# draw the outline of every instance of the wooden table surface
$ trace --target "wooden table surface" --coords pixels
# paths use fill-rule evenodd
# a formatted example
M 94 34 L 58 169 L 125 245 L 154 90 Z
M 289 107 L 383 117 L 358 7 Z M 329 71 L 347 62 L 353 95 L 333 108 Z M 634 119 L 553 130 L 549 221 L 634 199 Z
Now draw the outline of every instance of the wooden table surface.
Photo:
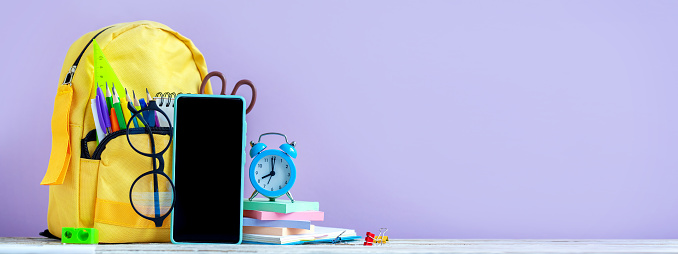
M 97 253 L 194 253 L 198 251 L 202 253 L 357 253 L 678 253 L 678 240 L 460 240 L 438 239 L 434 240 L 414 239 L 395 239 L 382 246 L 362 246 L 362 241 L 349 244 L 323 244 L 284 246 L 246 244 L 238 245 L 223 245 L 207 244 L 195 245 L 160 243 L 142 244 L 101 244 L 87 247 L 94 248 Z M 71 247 L 81 247 L 86 248 L 87 246 L 62 245 L 59 241 L 45 238 L 0 238 L 0 252 L 6 247 L 15 247 L 19 246 L 36 247 L 43 245 L 54 248 Z

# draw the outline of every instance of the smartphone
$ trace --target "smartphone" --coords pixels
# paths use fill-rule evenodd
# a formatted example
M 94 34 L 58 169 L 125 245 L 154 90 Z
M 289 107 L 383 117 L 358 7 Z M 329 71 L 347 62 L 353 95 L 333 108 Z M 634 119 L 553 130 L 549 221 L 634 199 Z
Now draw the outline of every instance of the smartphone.
M 175 187 L 175 204 L 171 217 L 171 242 L 176 243 L 209 243 L 240 244 L 242 240 L 242 206 L 246 135 L 245 102 L 244 97 L 231 95 L 204 95 L 182 94 L 176 97 L 175 102 L 172 175 Z

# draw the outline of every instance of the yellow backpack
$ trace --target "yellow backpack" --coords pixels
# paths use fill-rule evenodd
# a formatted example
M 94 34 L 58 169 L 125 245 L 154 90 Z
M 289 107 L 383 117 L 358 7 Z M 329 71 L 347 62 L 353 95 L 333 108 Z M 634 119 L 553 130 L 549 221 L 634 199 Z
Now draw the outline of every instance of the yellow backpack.
M 93 139 L 87 137 L 95 128 L 90 101 L 96 94 L 94 87 L 93 47 L 91 43 L 94 37 L 123 86 L 139 93 L 148 89 L 152 95 L 158 92 L 198 93 L 202 80 L 208 73 L 203 55 L 190 40 L 162 24 L 148 20 L 118 24 L 85 34 L 69 48 L 61 73 L 51 125 L 52 129 L 52 147 L 48 169 L 41 184 L 50 185 L 48 213 L 48 231 L 54 236 L 61 237 L 62 227 L 82 227 L 99 229 L 99 241 L 110 243 L 139 242 L 170 242 L 170 218 L 166 219 L 161 227 L 156 227 L 154 223 L 139 216 L 130 205 L 130 185 L 141 174 L 150 170 L 151 158 L 142 156 L 130 149 L 126 136 L 122 135 L 103 141 L 97 147 Z M 164 153 L 165 173 L 171 177 L 171 149 Z M 158 132 L 153 139 L 160 140 L 169 139 L 169 133 Z M 204 93 L 212 94 L 211 87 L 208 82 Z

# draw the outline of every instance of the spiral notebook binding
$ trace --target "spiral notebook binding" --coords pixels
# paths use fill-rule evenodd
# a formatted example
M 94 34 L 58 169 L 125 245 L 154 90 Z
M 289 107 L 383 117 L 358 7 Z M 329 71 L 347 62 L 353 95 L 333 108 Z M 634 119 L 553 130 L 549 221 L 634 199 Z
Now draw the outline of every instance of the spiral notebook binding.
M 183 94 L 189 94 L 191 93 L 186 93 L 178 92 L 180 93 L 170 92 L 160 92 L 156 93 L 155 98 L 158 98 L 159 102 L 158 101 L 158 106 L 174 107 L 175 103 L 175 99 L 178 95 Z M 171 103 L 173 104 L 170 106 L 170 102 Z
M 155 94 L 154 99 L 159 107 L 168 117 L 168 119 L 171 121 L 168 123 L 163 116 L 163 118 L 158 118 L 161 127 L 173 126 L 174 113 L 174 109 L 176 101 L 175 98 L 179 95 L 185 93 L 178 92 L 180 93 L 170 92 L 159 92 Z

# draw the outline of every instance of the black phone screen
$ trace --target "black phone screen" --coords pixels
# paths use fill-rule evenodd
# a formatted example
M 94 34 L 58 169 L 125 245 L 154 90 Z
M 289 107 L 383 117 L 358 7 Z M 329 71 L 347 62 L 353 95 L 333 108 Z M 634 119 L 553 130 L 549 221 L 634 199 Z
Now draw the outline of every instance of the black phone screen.
M 172 224 L 172 239 L 176 242 L 219 243 L 239 243 L 241 239 L 242 204 L 243 172 L 245 123 L 244 112 L 244 99 L 214 95 L 207 97 L 179 96 L 176 101 L 173 175 L 176 193 Z

